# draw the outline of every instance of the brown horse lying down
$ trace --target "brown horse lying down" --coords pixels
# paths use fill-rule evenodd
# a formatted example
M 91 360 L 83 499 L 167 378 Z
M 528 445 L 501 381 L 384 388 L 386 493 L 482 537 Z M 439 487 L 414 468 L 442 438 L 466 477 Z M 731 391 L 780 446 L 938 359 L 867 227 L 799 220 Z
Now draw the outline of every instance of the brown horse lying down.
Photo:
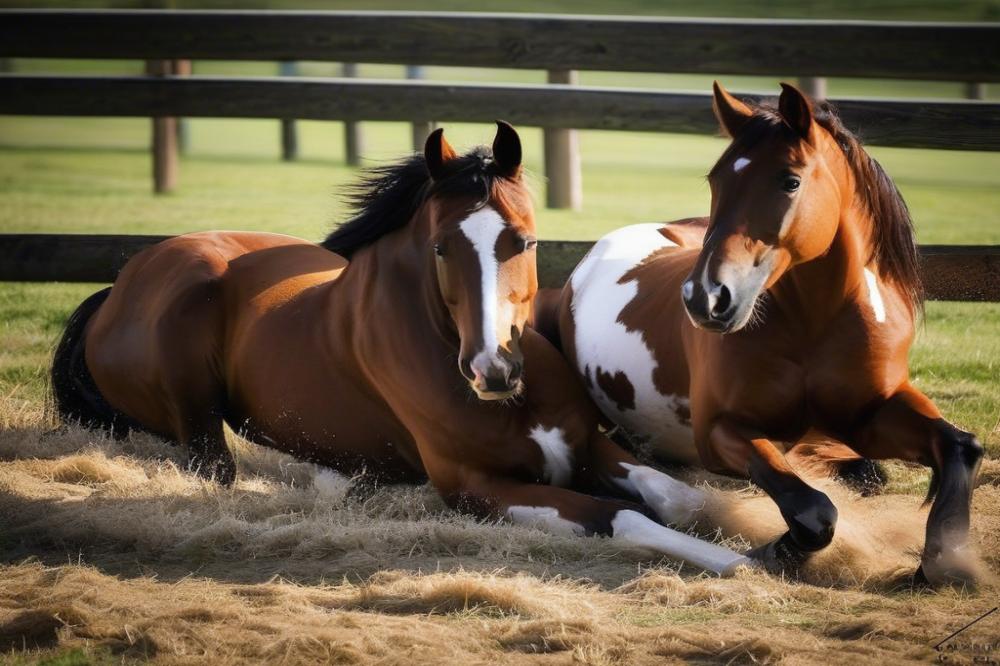
M 224 422 L 254 441 L 351 474 L 364 470 L 387 482 L 418 482 L 428 478 L 449 504 L 485 517 L 504 517 L 559 532 L 608 535 L 725 574 L 750 561 L 735 552 L 664 527 L 646 514 L 673 518 L 695 512 L 699 496 L 664 474 L 644 466 L 598 432 L 598 414 L 566 361 L 548 341 L 525 325 L 536 290 L 535 226 L 531 197 L 521 180 L 521 142 L 512 127 L 500 122 L 492 153 L 481 148 L 459 158 L 438 131 L 429 137 L 424 154 L 378 171 L 358 195 L 359 213 L 318 245 L 282 235 L 232 232 L 195 233 L 170 239 L 131 258 L 112 287 L 88 298 L 73 315 L 56 354 L 51 380 L 61 417 L 122 432 L 136 427 L 187 445 L 192 467 L 227 484 L 235 479 L 235 464 L 222 435 Z
M 790 531 L 760 554 L 765 562 L 793 568 L 832 541 L 838 512 L 827 496 L 806 484 L 787 463 L 783 453 L 811 430 L 839 440 L 869 459 L 897 458 L 920 463 L 933 469 L 929 499 L 936 497 L 927 522 L 925 550 L 918 576 L 934 582 L 971 580 L 974 569 L 965 555 L 972 488 L 983 451 L 974 437 L 945 421 L 932 402 L 909 383 L 907 359 L 922 298 L 910 213 L 893 183 L 827 106 L 815 104 L 791 86 L 784 86 L 777 108 L 746 105 L 715 84 L 715 111 L 732 142 L 708 175 L 712 196 L 710 218 L 620 228 L 601 239 L 576 269 L 558 300 L 540 298 L 539 320 L 562 347 L 607 418 L 648 443 L 662 459 L 752 479 L 777 503 Z M 678 515 L 666 519 L 684 525 Z

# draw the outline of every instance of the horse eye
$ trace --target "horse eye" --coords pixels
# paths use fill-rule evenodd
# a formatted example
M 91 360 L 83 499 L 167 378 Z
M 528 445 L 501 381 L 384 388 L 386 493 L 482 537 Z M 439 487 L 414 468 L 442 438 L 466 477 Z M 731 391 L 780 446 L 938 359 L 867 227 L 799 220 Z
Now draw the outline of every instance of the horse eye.
M 534 249 L 537 245 L 537 239 L 524 239 L 524 245 L 523 249 L 526 251 Z
M 787 192 L 793 192 L 799 189 L 801 182 L 799 178 L 794 176 L 785 177 L 782 183 L 782 189 Z
M 434 247 L 434 251 L 437 256 L 442 257 L 444 256 L 444 249 L 441 244 L 440 244 L 435 243 L 433 247 Z

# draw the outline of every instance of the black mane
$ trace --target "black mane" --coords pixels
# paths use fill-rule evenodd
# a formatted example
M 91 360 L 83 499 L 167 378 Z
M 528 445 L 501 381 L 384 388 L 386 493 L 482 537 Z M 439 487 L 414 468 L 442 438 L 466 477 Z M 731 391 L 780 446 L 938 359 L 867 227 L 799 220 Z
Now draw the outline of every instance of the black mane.
M 496 183 L 503 178 L 494 165 L 491 151 L 485 147 L 478 147 L 466 154 L 445 162 L 446 173 L 444 178 L 432 182 L 423 154 L 415 154 L 396 163 L 367 169 L 362 179 L 349 188 L 347 201 L 355 212 L 351 218 L 337 226 L 321 244 L 325 248 L 348 258 L 356 251 L 374 242 L 386 234 L 405 226 L 424 202 L 433 194 L 465 195 L 478 197 L 479 205 L 485 205 L 489 199 Z
M 906 294 L 914 312 L 922 310 L 924 294 L 920 272 L 920 259 L 910 212 L 898 188 L 879 163 L 866 152 L 859 138 L 845 127 L 831 104 L 825 101 L 812 101 L 813 119 L 832 136 L 842 151 L 854 176 L 858 201 L 870 215 L 873 222 L 870 261 L 875 260 L 883 276 L 893 283 Z M 728 157 L 741 153 L 763 139 L 780 134 L 786 141 L 799 141 L 797 135 L 782 119 L 774 103 L 765 102 L 751 106 L 753 114 L 718 164 L 724 163 Z

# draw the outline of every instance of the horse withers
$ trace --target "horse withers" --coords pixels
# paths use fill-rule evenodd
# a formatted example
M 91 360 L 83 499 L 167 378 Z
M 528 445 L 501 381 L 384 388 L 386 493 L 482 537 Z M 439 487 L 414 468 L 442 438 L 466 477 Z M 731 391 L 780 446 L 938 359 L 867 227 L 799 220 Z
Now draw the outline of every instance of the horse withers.
M 356 193 L 357 214 L 318 245 L 291 237 L 265 233 L 209 232 L 173 237 L 130 259 L 112 287 L 90 297 L 74 313 L 56 353 L 51 377 L 62 418 L 123 433 L 135 427 L 186 445 L 193 469 L 228 484 L 235 479 L 235 464 L 224 438 L 223 423 L 256 442 L 352 474 L 362 471 L 385 482 L 431 482 L 449 504 L 483 517 L 501 517 L 569 534 L 601 534 L 685 560 L 718 573 L 728 573 L 749 561 L 746 557 L 663 526 L 649 515 L 667 522 L 696 511 L 698 497 L 673 479 L 641 464 L 598 432 L 598 415 L 566 361 L 550 343 L 526 325 L 537 286 L 535 222 L 531 198 L 522 179 L 520 139 L 512 127 L 500 122 L 492 148 L 457 155 L 438 130 L 429 137 L 423 154 L 375 171 Z
M 867 459 L 901 458 L 933 469 L 929 498 L 934 500 L 927 523 L 925 547 L 918 575 L 936 583 L 973 580 L 975 565 L 966 555 L 972 487 L 984 449 L 972 435 L 946 422 L 932 402 L 909 382 L 907 361 L 922 300 L 917 251 L 908 209 L 892 181 L 826 104 L 814 102 L 785 84 L 776 107 L 743 103 L 715 84 L 715 113 L 732 141 L 709 174 L 711 208 L 710 217 L 621 228 L 600 239 L 575 270 L 552 309 L 537 316 L 556 328 L 559 342 L 607 419 L 646 441 L 661 459 L 751 479 L 777 503 L 789 532 L 754 554 L 775 568 L 794 568 L 833 539 L 838 512 L 826 495 L 804 483 L 783 454 L 813 432 L 839 441 Z

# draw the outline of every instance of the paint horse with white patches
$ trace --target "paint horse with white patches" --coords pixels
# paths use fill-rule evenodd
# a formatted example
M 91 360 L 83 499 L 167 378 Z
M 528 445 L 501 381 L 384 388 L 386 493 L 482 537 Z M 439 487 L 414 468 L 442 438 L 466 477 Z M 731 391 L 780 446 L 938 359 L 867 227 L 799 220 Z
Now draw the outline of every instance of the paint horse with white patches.
M 62 418 L 123 433 L 132 428 L 150 431 L 187 446 L 192 468 L 228 484 L 235 478 L 235 464 L 224 439 L 223 422 L 257 442 L 353 475 L 362 470 L 386 483 L 431 481 L 449 504 L 485 517 L 503 517 L 568 534 L 603 534 L 725 574 L 748 562 L 745 556 L 665 527 L 658 521 L 697 509 L 683 491 L 673 498 L 662 489 L 678 485 L 640 463 L 598 431 L 598 414 L 559 351 L 526 324 L 537 287 L 534 214 L 529 194 L 521 179 L 521 142 L 512 127 L 500 122 L 493 147 L 457 156 L 438 129 L 427 139 L 424 154 L 376 171 L 358 192 L 358 215 L 335 230 L 321 245 L 274 234 L 227 232 L 196 233 L 168 240 L 131 258 L 113 286 L 88 298 L 74 313 L 57 351 L 51 378 Z M 621 493 L 611 471 L 625 465 L 638 472 L 631 490 L 649 505 L 596 497 Z
M 715 84 L 715 112 L 732 141 L 710 173 L 711 217 L 622 228 L 602 238 L 576 269 L 556 303 L 544 293 L 537 319 L 550 338 L 557 339 L 607 419 L 645 441 L 661 459 L 751 479 L 777 503 L 789 532 L 753 554 L 775 569 L 793 570 L 833 540 L 838 511 L 826 495 L 804 483 L 783 455 L 813 433 L 842 442 L 855 462 L 894 458 L 926 465 L 933 470 L 925 547 L 917 577 L 936 583 L 973 580 L 976 568 L 967 551 L 971 495 L 983 450 L 975 438 L 944 420 L 935 405 L 910 383 L 907 360 L 922 300 L 917 253 L 909 213 L 895 185 L 826 104 L 814 102 L 786 84 L 776 107 L 745 104 Z M 696 510 L 672 521 L 681 526 L 700 517 Z M 699 507 L 698 491 L 690 488 L 689 505 Z M 624 465 L 618 476 L 630 479 L 636 472 Z

